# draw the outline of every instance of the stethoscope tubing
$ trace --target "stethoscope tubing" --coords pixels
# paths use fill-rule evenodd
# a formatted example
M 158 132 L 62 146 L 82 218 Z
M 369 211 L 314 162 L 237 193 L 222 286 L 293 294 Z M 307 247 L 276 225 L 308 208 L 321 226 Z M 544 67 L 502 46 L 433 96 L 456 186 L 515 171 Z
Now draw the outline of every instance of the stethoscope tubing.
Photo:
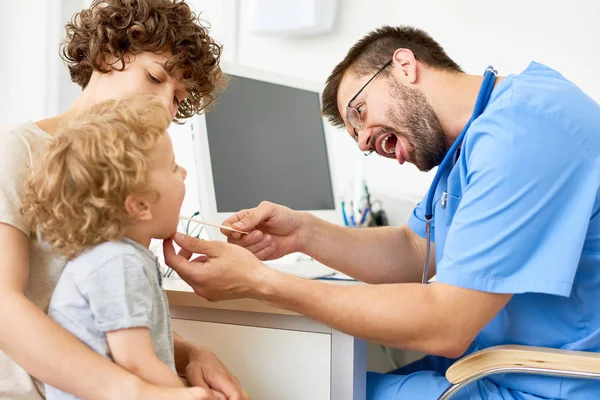
M 457 150 L 461 145 L 465 135 L 473 121 L 479 117 L 483 113 L 490 99 L 497 76 L 497 72 L 492 66 L 488 66 L 484 74 L 484 78 L 477 97 L 473 113 L 471 117 L 455 141 L 446 154 L 439 166 L 428 192 L 425 208 L 426 235 L 427 247 L 425 264 L 422 277 L 422 283 L 427 284 L 429 264 L 431 252 L 431 223 L 433 216 L 433 199 L 440 180 L 446 168 L 452 161 Z

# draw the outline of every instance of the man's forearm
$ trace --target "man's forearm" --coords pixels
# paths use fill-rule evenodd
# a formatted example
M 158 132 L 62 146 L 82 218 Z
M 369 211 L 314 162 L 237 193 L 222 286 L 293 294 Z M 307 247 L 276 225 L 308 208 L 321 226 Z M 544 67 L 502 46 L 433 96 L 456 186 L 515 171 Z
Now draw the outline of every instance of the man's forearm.
M 302 279 L 269 270 L 265 272 L 268 276 L 263 279 L 264 284 L 253 296 L 268 304 L 300 313 L 345 333 L 373 342 L 390 346 L 446 356 L 459 356 L 473 338 L 469 331 L 459 324 L 454 323 L 452 310 L 457 307 L 464 307 L 462 303 L 454 304 L 453 300 L 445 299 L 440 294 L 440 285 L 405 284 L 357 285 L 340 285 Z
M 8 355 L 33 376 L 52 386 L 82 398 L 103 400 L 107 399 L 130 399 L 134 397 L 133 393 L 140 380 L 115 364 L 95 353 L 69 333 L 53 321 L 23 295 L 14 293 L 5 295 L 0 303 L 0 349 Z
M 373 283 L 420 282 L 425 257 L 413 241 L 407 227 L 349 228 L 326 222 L 307 213 L 303 213 L 302 217 L 305 221 L 301 240 L 303 253 L 307 254 L 324 264 L 364 282 Z

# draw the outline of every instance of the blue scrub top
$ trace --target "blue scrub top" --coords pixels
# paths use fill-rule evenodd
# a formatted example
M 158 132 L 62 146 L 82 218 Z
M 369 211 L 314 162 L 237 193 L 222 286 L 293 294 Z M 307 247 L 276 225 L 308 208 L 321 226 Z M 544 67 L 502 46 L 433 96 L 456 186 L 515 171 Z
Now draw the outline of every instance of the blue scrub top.
M 435 243 L 437 281 L 457 286 L 486 292 L 515 294 L 510 302 L 478 335 L 472 347 L 474 351 L 501 344 L 517 344 L 600 352 L 600 202 L 598 198 L 600 183 L 600 105 L 557 72 L 539 63 L 532 63 L 521 74 L 508 76 L 495 88 L 486 110 L 469 128 L 454 166 L 442 177 L 435 196 L 433 236 Z M 518 391 L 549 398 L 578 399 L 600 396 L 600 382 L 507 374 L 489 378 L 497 384 Z M 425 238 L 424 199 L 415 209 L 409 221 L 410 229 Z M 443 208 L 440 200 L 445 190 L 449 198 Z

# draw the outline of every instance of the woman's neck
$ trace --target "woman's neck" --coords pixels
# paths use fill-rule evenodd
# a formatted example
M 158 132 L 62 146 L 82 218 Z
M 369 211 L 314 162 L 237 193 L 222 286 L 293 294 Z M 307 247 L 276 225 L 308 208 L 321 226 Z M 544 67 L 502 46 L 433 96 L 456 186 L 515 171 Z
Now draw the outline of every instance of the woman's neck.
M 48 133 L 49 135 L 54 136 L 59 126 L 70 121 L 82 112 L 92 106 L 94 103 L 91 98 L 89 86 L 85 89 L 84 89 L 78 99 L 73 103 L 69 109 L 62 114 L 35 122 L 38 127 Z

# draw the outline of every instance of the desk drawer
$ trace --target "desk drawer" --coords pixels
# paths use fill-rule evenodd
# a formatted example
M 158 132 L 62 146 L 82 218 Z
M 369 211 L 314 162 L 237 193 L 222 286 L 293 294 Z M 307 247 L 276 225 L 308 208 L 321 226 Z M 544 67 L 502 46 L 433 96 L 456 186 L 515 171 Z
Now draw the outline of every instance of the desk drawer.
M 178 319 L 172 319 L 173 329 L 180 335 L 198 345 L 207 347 L 214 351 L 228 368 L 240 381 L 244 389 L 251 395 L 253 400 L 330 400 L 331 387 L 331 334 L 258 327 Z

